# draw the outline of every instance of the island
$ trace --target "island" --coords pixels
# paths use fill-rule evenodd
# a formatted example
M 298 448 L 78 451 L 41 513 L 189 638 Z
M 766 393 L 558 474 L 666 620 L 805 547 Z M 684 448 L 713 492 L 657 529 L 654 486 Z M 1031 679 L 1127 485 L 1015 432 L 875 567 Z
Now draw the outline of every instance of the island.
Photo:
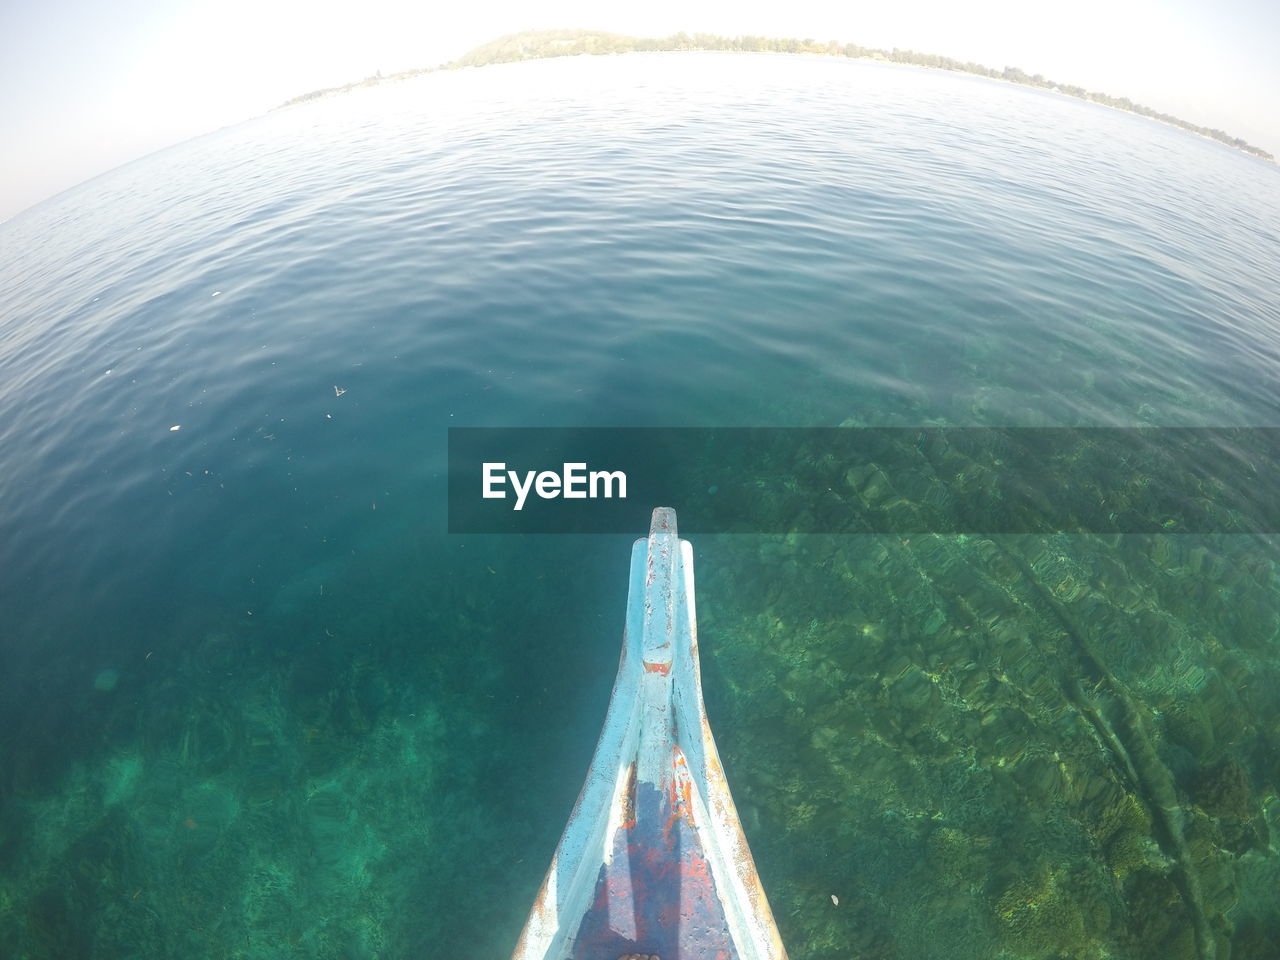
M 457 59 L 437 66 L 403 71 L 385 76 L 380 72 L 353 83 L 312 91 L 286 101 L 278 109 L 368 86 L 402 80 L 432 72 L 555 57 L 620 54 L 638 52 L 713 51 L 788 53 L 867 59 L 966 73 L 1036 87 L 1144 116 L 1220 142 L 1273 163 L 1274 155 L 1222 130 L 1201 126 L 1134 102 L 1129 99 L 1050 80 L 1038 73 L 1030 74 L 1010 65 L 998 70 L 970 61 L 960 61 L 949 57 L 895 48 L 888 50 L 832 41 L 823 42 L 812 39 L 777 38 L 749 35 L 730 37 L 704 33 L 677 33 L 661 38 L 644 38 L 602 31 L 566 30 L 531 30 L 505 35 L 472 50 Z

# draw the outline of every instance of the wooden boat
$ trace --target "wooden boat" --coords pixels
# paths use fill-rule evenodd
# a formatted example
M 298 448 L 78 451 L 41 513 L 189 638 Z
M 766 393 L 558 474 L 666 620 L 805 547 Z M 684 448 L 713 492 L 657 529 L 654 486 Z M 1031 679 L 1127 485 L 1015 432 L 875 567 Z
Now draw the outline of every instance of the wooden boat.
M 583 786 L 513 954 L 513 960 L 617 960 L 630 957 L 665 960 L 785 960 L 786 956 L 734 806 L 708 723 L 701 691 L 694 600 L 692 553 L 689 543 L 678 538 L 674 509 L 654 509 L 649 536 L 636 542 L 632 551 L 629 594 L 621 660 L 602 731 Z

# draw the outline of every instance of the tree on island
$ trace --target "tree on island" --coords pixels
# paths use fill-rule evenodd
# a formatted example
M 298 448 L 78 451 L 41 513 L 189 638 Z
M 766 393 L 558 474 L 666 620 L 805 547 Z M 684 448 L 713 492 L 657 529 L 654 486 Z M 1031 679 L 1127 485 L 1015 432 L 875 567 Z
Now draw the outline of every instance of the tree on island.
M 730 37 L 711 34 L 679 32 L 663 38 L 643 38 L 601 31 L 565 30 L 537 30 L 504 35 L 438 67 L 405 71 L 385 77 L 380 72 L 352 84 L 313 91 L 290 100 L 280 106 L 284 107 L 386 81 L 398 80 L 446 69 L 457 69 L 528 60 L 570 56 L 617 54 L 636 52 L 718 51 L 808 54 L 886 61 L 977 75 L 1045 89 L 1144 116 L 1212 139 L 1274 163 L 1273 154 L 1220 130 L 1197 125 L 1120 97 L 1055 82 L 1010 65 L 998 70 L 970 61 L 964 62 L 943 56 L 900 49 L 886 50 L 833 41 L 821 42 L 811 38 L 773 38 L 750 35 Z

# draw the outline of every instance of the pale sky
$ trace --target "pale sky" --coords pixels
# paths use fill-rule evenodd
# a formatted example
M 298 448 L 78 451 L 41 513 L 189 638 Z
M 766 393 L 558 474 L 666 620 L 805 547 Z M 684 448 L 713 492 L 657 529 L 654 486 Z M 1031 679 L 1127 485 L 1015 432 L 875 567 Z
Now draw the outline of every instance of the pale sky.
M 434 6 L 420 0 L 0 0 L 0 220 L 77 183 L 157 149 L 264 112 L 295 95 L 360 79 L 370 74 L 439 64 L 499 35 L 531 28 L 579 27 L 654 37 L 682 31 L 804 37 L 935 53 L 996 67 L 1015 66 L 1054 80 L 1131 99 L 1190 121 L 1221 129 L 1280 156 L 1280 4 L 1274 0 L 1087 0 L 1048 4 L 1016 0 L 899 0 L 824 2 L 809 0 L 653 0 L 628 6 L 581 0 L 471 0 Z

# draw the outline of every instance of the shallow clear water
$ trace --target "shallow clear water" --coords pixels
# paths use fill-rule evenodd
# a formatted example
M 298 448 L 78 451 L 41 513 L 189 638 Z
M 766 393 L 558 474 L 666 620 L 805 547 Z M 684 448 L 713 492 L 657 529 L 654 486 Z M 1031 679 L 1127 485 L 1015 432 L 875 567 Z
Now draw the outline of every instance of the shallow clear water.
M 0 954 L 19 956 L 279 956 L 281 942 L 308 957 L 502 956 L 509 952 L 586 768 L 616 663 L 629 539 L 613 537 L 445 537 L 444 434 L 449 425 L 1280 425 L 1273 375 L 1280 356 L 1280 172 L 1274 166 L 1153 122 L 1035 90 L 950 74 L 839 60 L 699 54 L 550 61 L 441 74 L 284 111 L 186 143 L 96 179 L 0 225 L 0 797 Z M 708 707 L 782 935 L 794 957 L 1270 956 L 1276 942 L 1280 615 L 1273 537 L 818 537 L 708 537 L 696 541 Z

